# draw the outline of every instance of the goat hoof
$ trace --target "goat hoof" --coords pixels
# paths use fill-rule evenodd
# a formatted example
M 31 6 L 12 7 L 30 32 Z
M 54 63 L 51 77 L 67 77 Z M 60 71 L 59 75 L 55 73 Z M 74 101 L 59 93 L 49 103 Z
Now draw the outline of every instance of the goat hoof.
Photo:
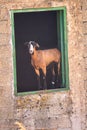
M 52 88 L 55 88 L 55 82 L 52 81 L 51 85 L 52 83 Z
M 37 89 L 40 90 L 42 90 L 42 88 Z

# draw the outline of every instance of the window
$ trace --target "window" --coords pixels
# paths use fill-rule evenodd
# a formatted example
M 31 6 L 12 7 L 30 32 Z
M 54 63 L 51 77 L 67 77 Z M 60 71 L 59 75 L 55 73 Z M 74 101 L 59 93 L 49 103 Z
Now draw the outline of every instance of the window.
M 60 50 L 61 54 L 61 66 L 59 79 L 59 83 L 54 87 L 52 87 L 51 82 L 52 74 L 50 70 L 47 70 L 46 78 L 47 84 L 47 92 L 55 91 L 60 90 L 66 90 L 69 88 L 68 65 L 68 58 L 67 39 L 66 20 L 66 9 L 65 7 L 61 7 L 59 8 L 45 8 L 39 9 L 19 10 L 13 10 L 11 11 L 12 31 L 12 35 L 13 51 L 14 71 L 14 82 L 15 92 L 16 94 L 20 94 L 25 92 L 33 93 L 38 92 L 38 88 L 36 74 L 34 70 L 34 68 L 31 64 L 31 57 L 28 51 L 28 47 L 23 43 L 27 42 L 32 41 L 32 40 L 37 42 L 38 44 L 39 42 L 40 48 L 41 50 L 57 48 Z M 40 71 L 40 77 L 41 83 L 43 79 L 42 76 L 42 71 Z

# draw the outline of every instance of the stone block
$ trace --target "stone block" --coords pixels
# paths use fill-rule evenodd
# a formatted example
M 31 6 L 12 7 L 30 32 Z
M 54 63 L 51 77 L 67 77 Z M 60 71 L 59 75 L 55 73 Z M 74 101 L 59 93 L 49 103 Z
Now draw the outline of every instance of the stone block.
M 0 85 L 0 95 L 1 93 L 0 100 L 0 105 L 1 103 L 0 108 L 4 107 L 2 108 L 6 108 L 8 106 L 13 106 L 13 101 L 14 101 L 12 97 L 13 96 L 9 94 L 12 93 L 11 87 L 1 87 Z M 8 92 L 8 90 L 9 90 L 9 91 Z
M 10 29 L 9 22 L 7 21 L 0 21 L 0 33 L 2 33 L 6 34 L 10 33 Z
M 83 40 L 84 48 L 87 47 L 87 34 L 85 35 L 84 36 Z
M 12 63 L 11 55 L 11 47 L 9 46 L 0 46 L 0 86 L 2 86 L 6 85 L 4 86 L 9 85 L 10 86 L 12 79 L 11 80 L 12 73 L 12 69 L 11 71 L 12 65 L 11 61 Z
M 83 56 L 86 64 L 87 56 L 87 46 L 85 46 L 84 49 L 84 53 Z
M 4 119 L 2 120 L 9 119 L 7 120 L 12 119 L 13 119 L 14 114 L 13 107 L 11 105 L 10 103 L 10 105 L 4 108 L 2 107 L 4 106 L 0 107 L 0 120 L 1 120 Z
M 85 59 L 85 69 L 87 69 L 87 56 Z
M 87 78 L 87 67 L 84 71 L 84 79 L 86 82 Z
M 85 87 L 87 91 L 87 80 L 85 80 Z
M 25 2 L 22 0 L 16 0 L 17 3 L 24 3 L 31 2 L 29 3 L 33 2 L 33 4 L 35 0 L 31 1 L 33 0 L 25 0 Z M 37 1 L 38 0 L 36 0 L 36 1 Z
M 72 128 L 59 128 L 56 130 L 72 130 Z
M 44 117 L 46 118 L 42 117 L 34 121 L 35 123 L 35 128 L 38 129 L 42 129 L 43 128 L 48 129 L 61 128 L 67 128 L 71 127 L 71 123 L 67 115 L 61 115 L 60 117 L 60 115 L 56 117 L 47 117 L 49 118 Z
M 1 119 L 3 120 L 0 119 L 0 130 L 17 130 L 16 125 L 15 127 L 14 120 L 12 119 L 3 119 L 5 120 Z
M 83 20 L 84 22 L 87 21 L 87 9 L 85 10 L 83 10 Z
M 0 20 L 7 20 L 8 19 L 8 15 L 9 15 L 8 11 L 6 7 L 2 7 L 1 5 L 0 10 Z
M 83 25 L 83 33 L 87 35 L 87 22 L 84 22 Z
M 0 37 L 0 45 L 5 45 L 9 44 L 10 38 L 9 34 L 2 34 L 1 32 Z
M 0 0 L 0 3 L 5 4 L 12 2 L 14 1 L 12 0 Z

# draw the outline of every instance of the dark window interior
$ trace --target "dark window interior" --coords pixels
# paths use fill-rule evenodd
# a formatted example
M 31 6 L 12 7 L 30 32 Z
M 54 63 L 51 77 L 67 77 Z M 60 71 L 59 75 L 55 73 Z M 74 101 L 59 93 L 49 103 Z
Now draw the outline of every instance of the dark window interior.
M 57 11 L 46 11 L 42 12 L 34 12 L 20 13 L 16 13 L 14 14 L 14 18 L 15 36 L 15 41 L 16 59 L 16 64 L 17 82 L 17 92 L 35 91 L 39 90 L 38 89 L 36 75 L 30 61 L 30 56 L 28 52 L 28 47 L 24 45 L 25 42 L 30 41 L 35 41 L 39 43 L 40 47 L 40 49 L 45 49 L 58 47 L 58 45 L 57 40 L 58 42 L 57 35 Z M 51 84 L 50 86 L 51 76 L 51 72 L 49 71 L 47 71 L 47 79 L 48 89 L 52 89 Z M 55 87 L 58 88 L 59 86 Z

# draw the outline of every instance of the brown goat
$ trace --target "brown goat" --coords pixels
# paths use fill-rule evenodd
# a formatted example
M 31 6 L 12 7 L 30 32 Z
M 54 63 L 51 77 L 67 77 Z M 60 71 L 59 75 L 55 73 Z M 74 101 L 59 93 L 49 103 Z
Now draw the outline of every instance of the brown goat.
M 46 76 L 47 66 L 48 66 L 52 63 L 57 64 L 58 72 L 58 76 L 60 72 L 60 52 L 57 48 L 44 50 L 37 50 L 38 47 L 39 49 L 39 44 L 33 41 L 29 41 L 31 42 L 28 42 L 28 46 L 29 52 L 31 56 L 31 63 L 34 68 L 37 75 L 38 85 L 38 89 L 41 89 L 40 76 L 40 71 L 41 69 L 43 73 L 43 77 L 44 83 L 43 81 L 44 86 L 43 84 L 43 89 L 47 89 Z M 52 85 L 56 84 L 55 83 L 55 79 L 54 77 L 55 75 L 54 64 L 52 68 L 53 78 Z

